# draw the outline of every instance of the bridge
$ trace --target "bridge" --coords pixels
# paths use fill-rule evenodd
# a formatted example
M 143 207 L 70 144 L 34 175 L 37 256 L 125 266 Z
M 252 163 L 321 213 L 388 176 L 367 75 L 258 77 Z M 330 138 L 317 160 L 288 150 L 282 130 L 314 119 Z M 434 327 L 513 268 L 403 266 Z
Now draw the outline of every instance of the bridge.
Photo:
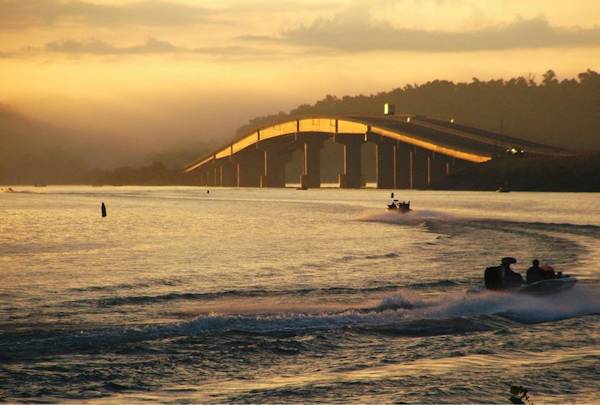
M 328 141 L 341 146 L 343 158 L 339 168 L 338 180 L 340 188 L 359 188 L 365 185 L 362 167 L 362 149 L 365 142 L 374 144 L 375 179 L 377 188 L 427 188 L 437 181 L 466 166 L 488 161 L 494 157 L 509 154 L 522 154 L 542 156 L 554 156 L 569 155 L 567 151 L 501 134 L 446 121 L 411 115 L 385 116 L 313 116 L 295 117 L 251 130 L 210 154 L 202 157 L 186 167 L 183 171 L 197 176 L 199 185 L 234 187 L 286 187 L 285 168 L 295 151 L 303 152 L 302 172 L 298 180 L 302 188 L 315 188 L 321 185 L 321 151 Z

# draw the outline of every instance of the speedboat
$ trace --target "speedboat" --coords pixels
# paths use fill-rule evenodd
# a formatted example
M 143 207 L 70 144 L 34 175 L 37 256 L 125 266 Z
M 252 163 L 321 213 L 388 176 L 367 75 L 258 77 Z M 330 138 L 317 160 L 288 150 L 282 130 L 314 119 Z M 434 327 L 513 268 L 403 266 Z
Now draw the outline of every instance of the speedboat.
M 471 293 L 482 293 L 485 291 L 493 291 L 499 293 L 510 293 L 523 294 L 535 296 L 544 296 L 558 294 L 573 288 L 578 281 L 576 277 L 567 275 L 565 275 L 558 278 L 543 280 L 531 283 L 525 283 L 518 287 L 507 289 L 489 289 L 484 286 L 471 288 L 466 292 Z
M 411 211 L 410 205 L 410 201 L 404 201 L 400 202 L 399 200 L 395 199 L 391 202 L 391 203 L 387 205 L 387 209 L 390 210 L 396 211 L 400 213 L 405 213 Z
M 576 277 L 567 275 L 563 275 L 558 278 L 548 279 L 522 285 L 516 292 L 535 295 L 545 295 L 558 293 L 572 288 L 578 281 Z

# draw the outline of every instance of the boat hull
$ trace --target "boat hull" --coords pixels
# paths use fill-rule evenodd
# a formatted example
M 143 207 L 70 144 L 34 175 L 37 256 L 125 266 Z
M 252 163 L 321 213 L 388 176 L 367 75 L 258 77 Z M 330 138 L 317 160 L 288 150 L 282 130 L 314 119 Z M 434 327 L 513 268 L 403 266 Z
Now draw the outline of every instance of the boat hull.
M 558 293 L 570 289 L 577 283 L 577 278 L 569 276 L 565 276 L 560 278 L 544 280 L 536 282 L 529 284 L 525 284 L 517 291 L 520 293 L 536 295 L 545 295 Z

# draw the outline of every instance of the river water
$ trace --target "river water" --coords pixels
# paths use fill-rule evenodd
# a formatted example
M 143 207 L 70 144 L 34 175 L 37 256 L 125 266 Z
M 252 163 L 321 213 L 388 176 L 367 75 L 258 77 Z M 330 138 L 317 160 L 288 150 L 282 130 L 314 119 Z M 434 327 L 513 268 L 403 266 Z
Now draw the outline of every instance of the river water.
M 527 386 L 534 402 L 588 402 L 600 399 L 600 195 L 589 194 L 402 191 L 397 196 L 411 200 L 414 211 L 404 215 L 383 210 L 389 192 L 380 190 L 210 189 L 187 187 L 16 187 L 18 193 L 0 193 L 0 401 L 171 402 L 507 402 L 510 384 Z M 484 268 L 509 255 L 519 258 L 515 270 L 523 272 L 534 257 L 554 265 L 557 270 L 576 275 L 580 281 L 572 290 L 548 297 L 478 292 Z M 108 217 L 100 217 L 100 202 L 107 204 Z

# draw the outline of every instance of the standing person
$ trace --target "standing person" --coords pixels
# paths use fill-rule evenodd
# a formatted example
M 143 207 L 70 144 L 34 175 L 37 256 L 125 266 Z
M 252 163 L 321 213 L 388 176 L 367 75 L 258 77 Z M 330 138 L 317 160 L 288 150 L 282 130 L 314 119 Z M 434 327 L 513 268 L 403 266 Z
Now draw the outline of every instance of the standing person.
M 388 209 L 393 209 L 397 208 L 396 201 L 394 198 L 394 193 L 392 192 L 390 197 L 390 201 L 388 205 L 387 204 Z

